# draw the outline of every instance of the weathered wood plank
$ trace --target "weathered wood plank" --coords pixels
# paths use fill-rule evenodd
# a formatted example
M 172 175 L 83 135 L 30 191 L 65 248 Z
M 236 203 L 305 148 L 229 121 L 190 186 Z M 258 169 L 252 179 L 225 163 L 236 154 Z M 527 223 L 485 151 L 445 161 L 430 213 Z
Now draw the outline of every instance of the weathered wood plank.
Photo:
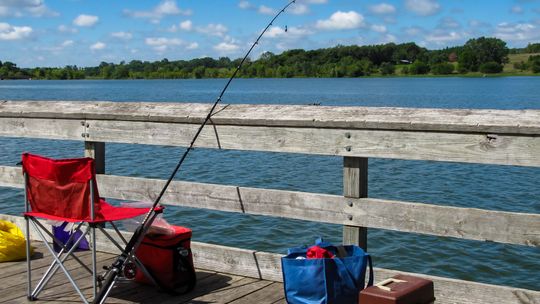
M 209 244 L 193 242 L 192 246 L 194 254 L 195 266 L 200 269 L 213 270 L 260 279 L 278 281 L 282 280 L 280 257 L 283 255 Z M 441 303 L 475 303 L 482 304 L 486 303 L 533 304 L 540 302 L 540 292 L 510 287 L 499 286 L 453 279 L 430 276 L 422 274 L 412 274 L 434 280 L 436 296 Z M 401 272 L 391 270 L 375 268 L 376 282 Z M 98 248 L 105 250 L 112 248 L 109 242 L 104 243 L 103 240 L 98 239 Z M 129 237 L 130 233 L 125 233 Z
M 527 166 L 540 166 L 540 138 L 535 133 L 531 136 L 514 136 L 501 134 L 481 133 L 470 134 L 445 132 L 428 132 L 422 129 L 408 129 L 404 131 L 350 127 L 351 129 L 305 125 L 280 126 L 269 123 L 248 125 L 219 124 L 212 118 L 213 124 L 206 127 L 197 142 L 197 146 L 215 148 L 300 153 L 357 157 L 375 157 L 405 159 L 465 162 Z M 92 120 L 80 114 L 70 116 L 68 112 L 63 118 L 50 118 L 0 117 L 0 136 L 12 136 L 111 142 L 136 143 L 162 145 L 187 145 L 198 127 L 197 121 L 190 123 L 192 116 L 183 123 L 172 123 L 149 121 Z M 12 113 L 0 112 L 0 114 L 16 116 Z M 207 105 L 200 105 L 196 108 L 207 107 Z M 111 117 L 104 113 L 102 118 Z
M 0 136 L 17 137 L 39 138 L 65 140 L 84 140 L 81 133 L 84 133 L 84 126 L 82 125 L 80 120 L 62 119 L 23 118 L 0 117 Z
M 495 211 L 472 208 L 464 208 L 366 198 L 355 199 L 332 195 L 207 184 L 173 181 L 162 199 L 163 204 L 281 217 L 346 225 L 368 227 L 459 238 L 534 246 L 540 246 L 540 214 Z M 103 175 L 98 175 L 101 196 L 118 199 L 140 201 L 153 201 L 165 182 L 160 180 Z M 13 167 L 0 167 L 0 186 L 17 184 L 22 188 L 22 178 L 18 176 L 20 169 Z
M 338 107 L 295 105 L 261 105 L 235 104 L 218 106 L 212 118 L 213 123 L 221 125 L 268 126 L 278 126 L 324 128 L 437 131 L 492 133 L 521 134 L 540 134 L 540 110 L 448 109 L 361 107 Z M 0 105 L 0 117 L 68 118 L 78 119 L 123 120 L 184 123 L 201 123 L 212 105 L 208 104 L 150 102 L 101 102 L 87 101 L 83 102 L 65 101 L 7 101 Z
M 540 137 L 532 136 L 520 136 L 408 131 L 331 129 L 255 126 L 207 125 L 203 130 L 196 143 L 197 147 L 296 153 L 358 157 L 367 157 L 476 163 L 527 166 L 540 166 Z M 174 124 L 166 123 L 89 120 L 88 136 L 87 140 L 107 142 L 181 146 L 188 145 L 199 126 L 195 124 Z
M 191 299 L 192 302 L 197 303 L 228 303 L 241 298 L 246 295 L 261 289 L 273 283 L 269 281 L 258 280 L 251 278 L 242 278 L 242 279 L 232 282 L 225 288 L 219 289 Z M 268 303 L 268 300 L 264 301 Z
M 345 198 L 366 198 L 368 195 L 368 158 L 361 158 L 345 157 L 343 161 L 343 192 Z M 349 245 L 353 244 L 357 245 L 367 251 L 367 241 L 368 227 L 359 227 L 348 225 L 343 226 L 343 244 Z
M 23 188 L 24 185 L 24 181 L 22 175 L 22 170 L 20 167 L 4 166 L 0 166 L 0 187 L 6 187 Z M 24 202 L 21 203 L 24 204 Z
M 284 299 L 284 295 L 283 284 L 275 282 L 269 285 L 262 289 L 258 290 L 243 297 L 237 300 L 231 302 L 231 304 L 244 304 L 261 303 L 265 302 L 270 303 L 274 303 L 278 301 L 282 301 L 285 303 Z

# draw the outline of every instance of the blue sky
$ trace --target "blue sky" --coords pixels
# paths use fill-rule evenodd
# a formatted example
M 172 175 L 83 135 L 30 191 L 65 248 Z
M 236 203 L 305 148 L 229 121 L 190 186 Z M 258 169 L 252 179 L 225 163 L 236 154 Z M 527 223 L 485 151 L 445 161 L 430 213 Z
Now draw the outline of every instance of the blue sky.
M 227 56 L 233 58 L 241 57 L 275 12 L 286 4 L 286 0 L 146 0 L 142 1 L 110 0 L 0 0 L 0 61 L 12 61 L 22 67 L 75 65 L 82 66 L 94 66 L 103 61 L 116 63 L 133 60 L 189 59 L 206 56 L 214 57 Z M 464 44 L 468 39 L 483 36 L 498 37 L 506 41 L 510 47 L 524 47 L 530 42 L 540 42 L 540 0 L 302 0 L 298 0 L 270 29 L 252 55 L 253 59 L 267 50 L 276 53 L 295 48 L 314 49 L 339 45 L 413 42 L 431 49 Z

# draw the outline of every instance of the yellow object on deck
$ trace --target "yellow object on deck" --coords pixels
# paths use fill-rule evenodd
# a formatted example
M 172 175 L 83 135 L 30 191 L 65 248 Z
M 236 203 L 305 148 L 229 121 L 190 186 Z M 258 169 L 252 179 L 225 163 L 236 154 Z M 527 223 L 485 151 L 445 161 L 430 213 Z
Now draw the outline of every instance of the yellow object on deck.
M 24 235 L 20 229 L 13 223 L 5 220 L 0 220 L 0 262 L 14 261 L 24 259 L 26 258 L 26 243 Z M 31 252 L 34 250 L 31 248 Z

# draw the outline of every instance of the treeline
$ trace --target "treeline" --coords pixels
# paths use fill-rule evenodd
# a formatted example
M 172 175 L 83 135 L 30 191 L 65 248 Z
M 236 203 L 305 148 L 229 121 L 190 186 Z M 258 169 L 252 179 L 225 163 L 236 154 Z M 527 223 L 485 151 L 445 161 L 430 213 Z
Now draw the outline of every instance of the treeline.
M 509 49 L 504 41 L 497 38 L 481 38 L 471 39 L 464 45 L 440 50 L 428 50 L 413 43 L 373 45 L 365 46 L 341 46 L 307 51 L 300 49 L 286 51 L 277 55 L 267 51 L 256 61 L 248 60 L 238 77 L 255 78 L 323 77 L 357 77 L 375 75 L 421 75 L 430 74 L 437 75 L 466 74 L 470 72 L 491 73 L 500 73 L 510 54 L 540 53 L 540 43 L 530 44 L 524 49 Z M 153 62 L 134 60 L 128 63 L 122 61 L 118 64 L 103 62 L 98 66 L 80 68 L 76 66 L 68 66 L 61 68 L 29 68 L 21 69 L 11 62 L 0 62 L 0 79 L 83 79 L 87 78 L 102 79 L 222 78 L 229 77 L 242 59 L 232 60 L 226 57 L 215 59 L 207 57 L 188 60 L 170 61 L 166 59 Z M 513 67 L 517 70 L 540 73 L 540 55 L 528 57 L 527 61 L 515 62 Z

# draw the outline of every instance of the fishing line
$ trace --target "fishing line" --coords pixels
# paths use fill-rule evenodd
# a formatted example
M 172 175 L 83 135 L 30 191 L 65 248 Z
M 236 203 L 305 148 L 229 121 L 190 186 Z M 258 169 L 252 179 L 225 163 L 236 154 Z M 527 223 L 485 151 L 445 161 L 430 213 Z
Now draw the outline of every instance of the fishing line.
M 169 186 L 185 160 L 190 151 L 193 150 L 193 147 L 202 130 L 211 118 L 217 106 L 221 101 L 230 84 L 241 69 L 244 63 L 249 56 L 251 52 L 259 42 L 262 37 L 277 18 L 289 8 L 297 0 L 292 0 L 279 11 L 267 25 L 251 46 L 234 71 L 228 80 L 203 121 L 197 130 L 188 147 L 184 152 L 159 194 L 154 201 L 152 206 L 140 225 L 137 228 L 121 254 L 102 277 L 101 275 L 100 282 L 104 281 L 102 287 L 92 303 L 104 303 L 114 284 L 123 269 L 124 265 L 133 251 L 137 249 L 146 232 L 151 225 L 157 214 L 155 210 Z

